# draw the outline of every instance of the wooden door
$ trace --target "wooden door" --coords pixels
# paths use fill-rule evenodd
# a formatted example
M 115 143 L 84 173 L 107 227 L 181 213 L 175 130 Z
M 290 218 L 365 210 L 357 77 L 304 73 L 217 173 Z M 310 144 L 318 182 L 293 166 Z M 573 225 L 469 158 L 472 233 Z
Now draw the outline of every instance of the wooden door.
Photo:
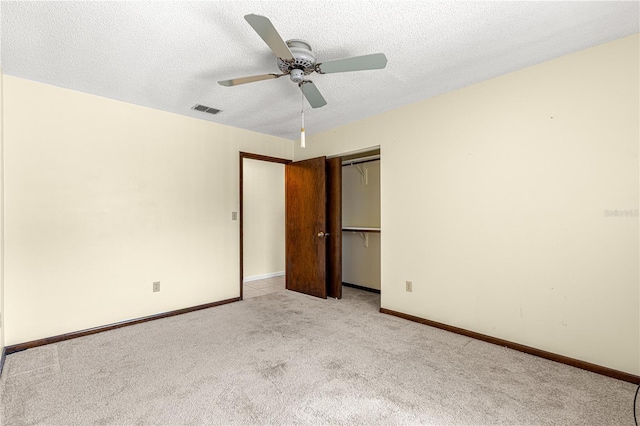
M 322 157 L 287 164 L 285 168 L 286 228 L 286 289 L 324 298 L 328 296 L 340 299 L 342 294 L 342 163 L 340 158 L 327 159 Z
M 290 163 L 285 166 L 285 182 L 286 250 L 286 289 L 296 291 L 323 298 L 327 298 L 326 261 L 327 239 L 324 235 L 327 231 L 326 212 L 326 157 L 319 157 L 313 159 Z
M 342 189 L 342 161 L 340 157 L 326 159 L 327 195 L 327 229 L 330 234 L 327 243 L 327 296 L 335 298 L 342 299 Z

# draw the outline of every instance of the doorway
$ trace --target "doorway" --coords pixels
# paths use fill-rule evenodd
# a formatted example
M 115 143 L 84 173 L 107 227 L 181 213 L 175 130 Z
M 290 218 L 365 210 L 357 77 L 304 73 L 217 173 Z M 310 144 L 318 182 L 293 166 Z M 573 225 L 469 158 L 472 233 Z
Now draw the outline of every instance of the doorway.
M 240 299 L 256 297 L 278 291 L 283 291 L 285 283 L 284 208 L 284 182 L 285 166 L 291 160 L 240 152 L 240 186 L 239 209 L 240 247 Z
M 240 152 L 239 202 L 240 238 L 240 298 L 244 299 L 245 287 L 248 278 L 246 265 L 247 261 L 248 239 L 246 222 L 248 217 L 244 194 L 247 186 L 245 167 L 249 161 L 254 161 L 283 164 L 285 171 L 285 275 L 286 289 L 300 292 L 324 298 L 329 297 L 341 298 L 342 285 L 341 276 L 341 188 L 341 163 L 339 158 L 327 159 L 323 157 L 295 162 L 279 158 Z M 253 209 L 252 214 L 260 211 L 262 205 L 258 203 Z

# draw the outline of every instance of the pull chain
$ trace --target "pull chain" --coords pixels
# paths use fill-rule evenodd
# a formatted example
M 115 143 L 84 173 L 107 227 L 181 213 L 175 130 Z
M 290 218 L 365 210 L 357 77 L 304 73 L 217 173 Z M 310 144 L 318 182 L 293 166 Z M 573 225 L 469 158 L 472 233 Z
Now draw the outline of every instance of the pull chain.
M 304 93 L 301 92 L 301 97 L 302 101 L 301 106 L 301 136 L 300 138 L 301 148 L 305 148 L 305 137 L 304 116 Z

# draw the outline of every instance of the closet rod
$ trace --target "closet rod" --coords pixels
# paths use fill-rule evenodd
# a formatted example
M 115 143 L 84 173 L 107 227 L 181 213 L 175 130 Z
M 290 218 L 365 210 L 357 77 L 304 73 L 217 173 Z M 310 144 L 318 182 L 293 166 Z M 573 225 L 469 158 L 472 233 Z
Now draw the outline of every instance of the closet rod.
M 350 160 L 346 160 L 342 162 L 342 166 L 345 166 L 359 164 L 363 163 L 376 161 L 380 160 L 380 155 L 374 155 L 376 156 L 365 157 L 352 159 Z

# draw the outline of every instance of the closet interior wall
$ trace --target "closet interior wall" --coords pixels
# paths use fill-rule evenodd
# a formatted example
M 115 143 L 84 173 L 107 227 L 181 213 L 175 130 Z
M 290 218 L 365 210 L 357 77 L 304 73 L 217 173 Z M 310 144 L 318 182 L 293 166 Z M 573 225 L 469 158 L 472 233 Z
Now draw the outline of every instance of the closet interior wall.
M 342 220 L 343 228 L 342 263 L 342 279 L 344 283 L 379 290 L 381 281 L 380 232 L 369 232 L 349 231 L 348 228 L 369 228 L 380 229 L 380 159 L 350 165 L 344 164 L 342 170 Z

